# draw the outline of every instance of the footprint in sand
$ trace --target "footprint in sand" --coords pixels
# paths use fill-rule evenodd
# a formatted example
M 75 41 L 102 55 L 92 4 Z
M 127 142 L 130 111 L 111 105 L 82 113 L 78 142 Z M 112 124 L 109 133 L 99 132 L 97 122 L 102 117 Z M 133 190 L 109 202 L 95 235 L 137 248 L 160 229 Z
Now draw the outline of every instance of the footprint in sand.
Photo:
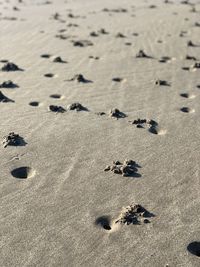
M 191 242 L 189 245 L 188 243 L 187 249 L 190 253 L 198 257 L 200 257 L 200 242 L 198 241 L 195 241 Z
M 12 170 L 11 173 L 12 176 L 19 179 L 25 179 L 33 177 L 35 175 L 36 171 L 30 167 L 24 166 L 22 167 L 20 167 Z

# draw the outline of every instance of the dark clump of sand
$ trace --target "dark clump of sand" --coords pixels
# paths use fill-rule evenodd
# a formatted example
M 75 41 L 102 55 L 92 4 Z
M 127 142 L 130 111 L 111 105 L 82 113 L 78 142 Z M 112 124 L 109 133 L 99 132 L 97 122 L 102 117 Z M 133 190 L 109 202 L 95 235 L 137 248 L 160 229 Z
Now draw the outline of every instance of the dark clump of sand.
M 0 91 L 0 102 L 6 103 L 7 102 L 13 102 L 15 101 L 7 97 Z
M 78 81 L 80 83 L 92 83 L 92 81 L 87 79 L 81 74 L 77 74 L 72 78 L 67 81 Z
M 125 208 L 123 208 L 122 212 L 119 217 L 115 222 L 115 223 L 131 225 L 129 224 L 140 224 L 145 223 L 143 224 L 150 223 L 149 217 L 150 218 L 155 216 L 155 215 L 146 210 L 144 207 L 139 204 L 133 204 L 135 205 L 131 205 Z
M 141 175 L 137 173 L 138 171 L 138 167 L 140 167 L 135 161 L 131 160 L 126 160 L 122 163 L 119 161 L 113 161 L 113 164 L 108 166 L 103 170 L 106 171 L 111 171 L 116 174 L 121 174 L 119 175 L 126 176 L 138 177 Z
M 66 108 L 65 110 L 62 106 L 50 105 L 49 107 L 49 111 L 51 111 L 57 113 L 62 113 L 66 112 Z
M 14 71 L 22 71 L 24 70 L 20 68 L 15 64 L 11 62 L 9 62 L 5 64 L 1 69 L 1 70 L 5 72 Z
M 88 109 L 81 104 L 77 102 L 70 104 L 68 107 L 69 110 L 84 111 L 88 111 Z
M 111 109 L 109 113 L 110 117 L 113 117 L 117 119 L 122 118 L 128 117 L 127 116 L 127 115 L 119 110 L 120 109 L 114 108 L 112 109 Z
M 9 81 L 4 81 L 1 85 L 0 83 L 0 88 L 18 88 L 19 86 L 11 81 L 12 80 L 7 80 Z
M 7 136 L 6 135 L 3 139 L 3 145 L 5 149 L 8 146 L 22 146 L 26 145 L 26 143 L 23 138 L 23 136 L 22 138 L 19 134 L 15 134 L 14 132 L 9 133 Z

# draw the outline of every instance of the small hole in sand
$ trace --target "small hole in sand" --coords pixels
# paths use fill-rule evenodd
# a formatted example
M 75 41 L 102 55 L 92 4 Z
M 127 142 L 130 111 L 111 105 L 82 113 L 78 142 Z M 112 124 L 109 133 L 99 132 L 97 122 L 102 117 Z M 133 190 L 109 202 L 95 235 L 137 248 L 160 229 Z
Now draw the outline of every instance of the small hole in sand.
M 44 74 L 45 77 L 51 78 L 55 76 L 55 75 L 51 73 Z
M 62 95 L 58 94 L 54 94 L 50 95 L 50 97 L 55 99 L 59 99 L 63 98 Z
M 31 177 L 34 176 L 35 172 L 31 167 L 26 167 L 27 166 L 23 167 L 20 167 L 15 169 L 11 171 L 12 176 L 19 179 L 26 179 Z
M 97 218 L 95 222 L 95 224 L 100 226 L 104 229 L 109 231 L 110 230 L 111 230 L 110 222 L 110 218 L 107 216 L 102 216 L 98 218 Z
M 31 106 L 36 107 L 40 105 L 40 103 L 36 101 L 33 101 L 28 104 Z
M 194 113 L 194 109 L 190 109 L 189 107 L 183 107 L 179 110 L 185 113 Z
M 192 254 L 198 256 L 196 257 L 200 257 L 200 242 L 196 241 L 193 242 L 192 242 L 187 246 L 187 250 Z

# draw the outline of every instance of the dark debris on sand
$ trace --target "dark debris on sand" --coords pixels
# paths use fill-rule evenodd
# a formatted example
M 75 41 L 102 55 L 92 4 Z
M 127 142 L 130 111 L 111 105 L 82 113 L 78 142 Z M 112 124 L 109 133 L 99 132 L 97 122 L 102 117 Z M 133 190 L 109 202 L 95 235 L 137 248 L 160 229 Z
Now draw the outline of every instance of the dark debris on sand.
M 120 82 L 124 80 L 122 79 L 124 78 L 116 77 L 111 80 L 115 82 Z
M 148 223 L 152 222 L 148 219 L 156 216 L 152 213 L 151 213 L 144 208 L 144 207 L 139 204 L 133 204 L 123 209 L 122 212 L 119 217 L 115 222 L 115 223 L 126 224 L 126 225 L 135 224 L 139 225 Z
M 200 62 L 196 62 L 193 66 L 193 68 L 198 69 L 200 69 Z
M 170 86 L 170 83 L 165 80 L 156 80 L 155 84 L 161 86 Z
M 196 57 L 188 55 L 186 55 L 185 59 L 188 60 L 192 60 L 196 61 L 198 59 Z
M 143 50 L 138 50 L 140 51 L 136 54 L 136 58 L 152 58 L 152 57 L 146 54 Z
M 5 72 L 14 71 L 22 71 L 24 70 L 20 68 L 15 64 L 11 62 L 9 62 L 5 64 L 1 69 L 1 70 Z
M 7 102 L 13 102 L 14 104 L 14 100 L 10 99 L 7 97 L 0 91 L 0 102 L 6 103 Z
M 138 177 L 141 176 L 137 173 L 138 171 L 138 167 L 140 167 L 135 161 L 131 160 L 126 160 L 122 163 L 119 161 L 113 161 L 113 164 L 109 166 L 108 166 L 103 170 L 106 171 L 111 171 L 116 174 L 119 174 L 126 177 L 130 176 L 134 177 Z
M 9 81 L 4 81 L 1 85 L 0 83 L 0 88 L 18 88 L 19 86 L 11 81 L 12 80 L 7 80 Z
M 3 138 L 3 145 L 5 149 L 8 146 L 22 146 L 26 145 L 26 143 L 23 138 L 24 137 L 18 136 L 20 135 L 13 133 L 15 132 L 12 132 L 10 133 L 6 136 Z
M 123 118 L 127 117 L 127 115 L 119 110 L 120 109 L 114 108 L 112 109 L 111 109 L 109 114 L 111 118 L 112 117 L 117 118 L 117 119 L 122 118 Z
M 141 119 L 137 119 L 133 121 L 129 121 L 131 124 L 136 125 L 137 128 L 143 128 L 143 129 L 147 127 L 149 131 L 150 132 L 154 134 L 158 134 L 158 124 L 157 122 L 153 120 Z
M 88 109 L 81 104 L 77 102 L 70 104 L 68 107 L 69 110 L 84 111 L 88 111 Z
M 62 106 L 50 105 L 49 107 L 49 111 L 51 111 L 57 113 L 62 113 L 66 112 L 66 108 L 65 110 Z
M 93 46 L 93 43 L 91 41 L 87 40 L 81 40 L 79 41 L 72 41 L 73 45 L 75 46 L 82 47 Z
M 84 77 L 82 74 L 76 74 L 74 77 L 66 81 L 76 81 L 80 83 L 92 83 L 92 81 L 85 78 Z
M 62 58 L 58 56 L 59 57 L 55 57 L 53 60 L 53 62 L 58 63 L 67 63 L 67 61 L 64 61 Z

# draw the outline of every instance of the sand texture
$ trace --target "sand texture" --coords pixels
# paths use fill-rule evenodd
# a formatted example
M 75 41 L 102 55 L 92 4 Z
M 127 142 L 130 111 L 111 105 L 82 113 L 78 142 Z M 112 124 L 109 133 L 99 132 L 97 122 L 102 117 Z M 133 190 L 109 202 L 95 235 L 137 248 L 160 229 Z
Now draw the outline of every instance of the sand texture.
M 200 1 L 126 0 L 0 0 L 0 156 L 1 160 L 0 175 L 0 267 L 65 267 L 134 267 L 200 267 L 200 104 Z

